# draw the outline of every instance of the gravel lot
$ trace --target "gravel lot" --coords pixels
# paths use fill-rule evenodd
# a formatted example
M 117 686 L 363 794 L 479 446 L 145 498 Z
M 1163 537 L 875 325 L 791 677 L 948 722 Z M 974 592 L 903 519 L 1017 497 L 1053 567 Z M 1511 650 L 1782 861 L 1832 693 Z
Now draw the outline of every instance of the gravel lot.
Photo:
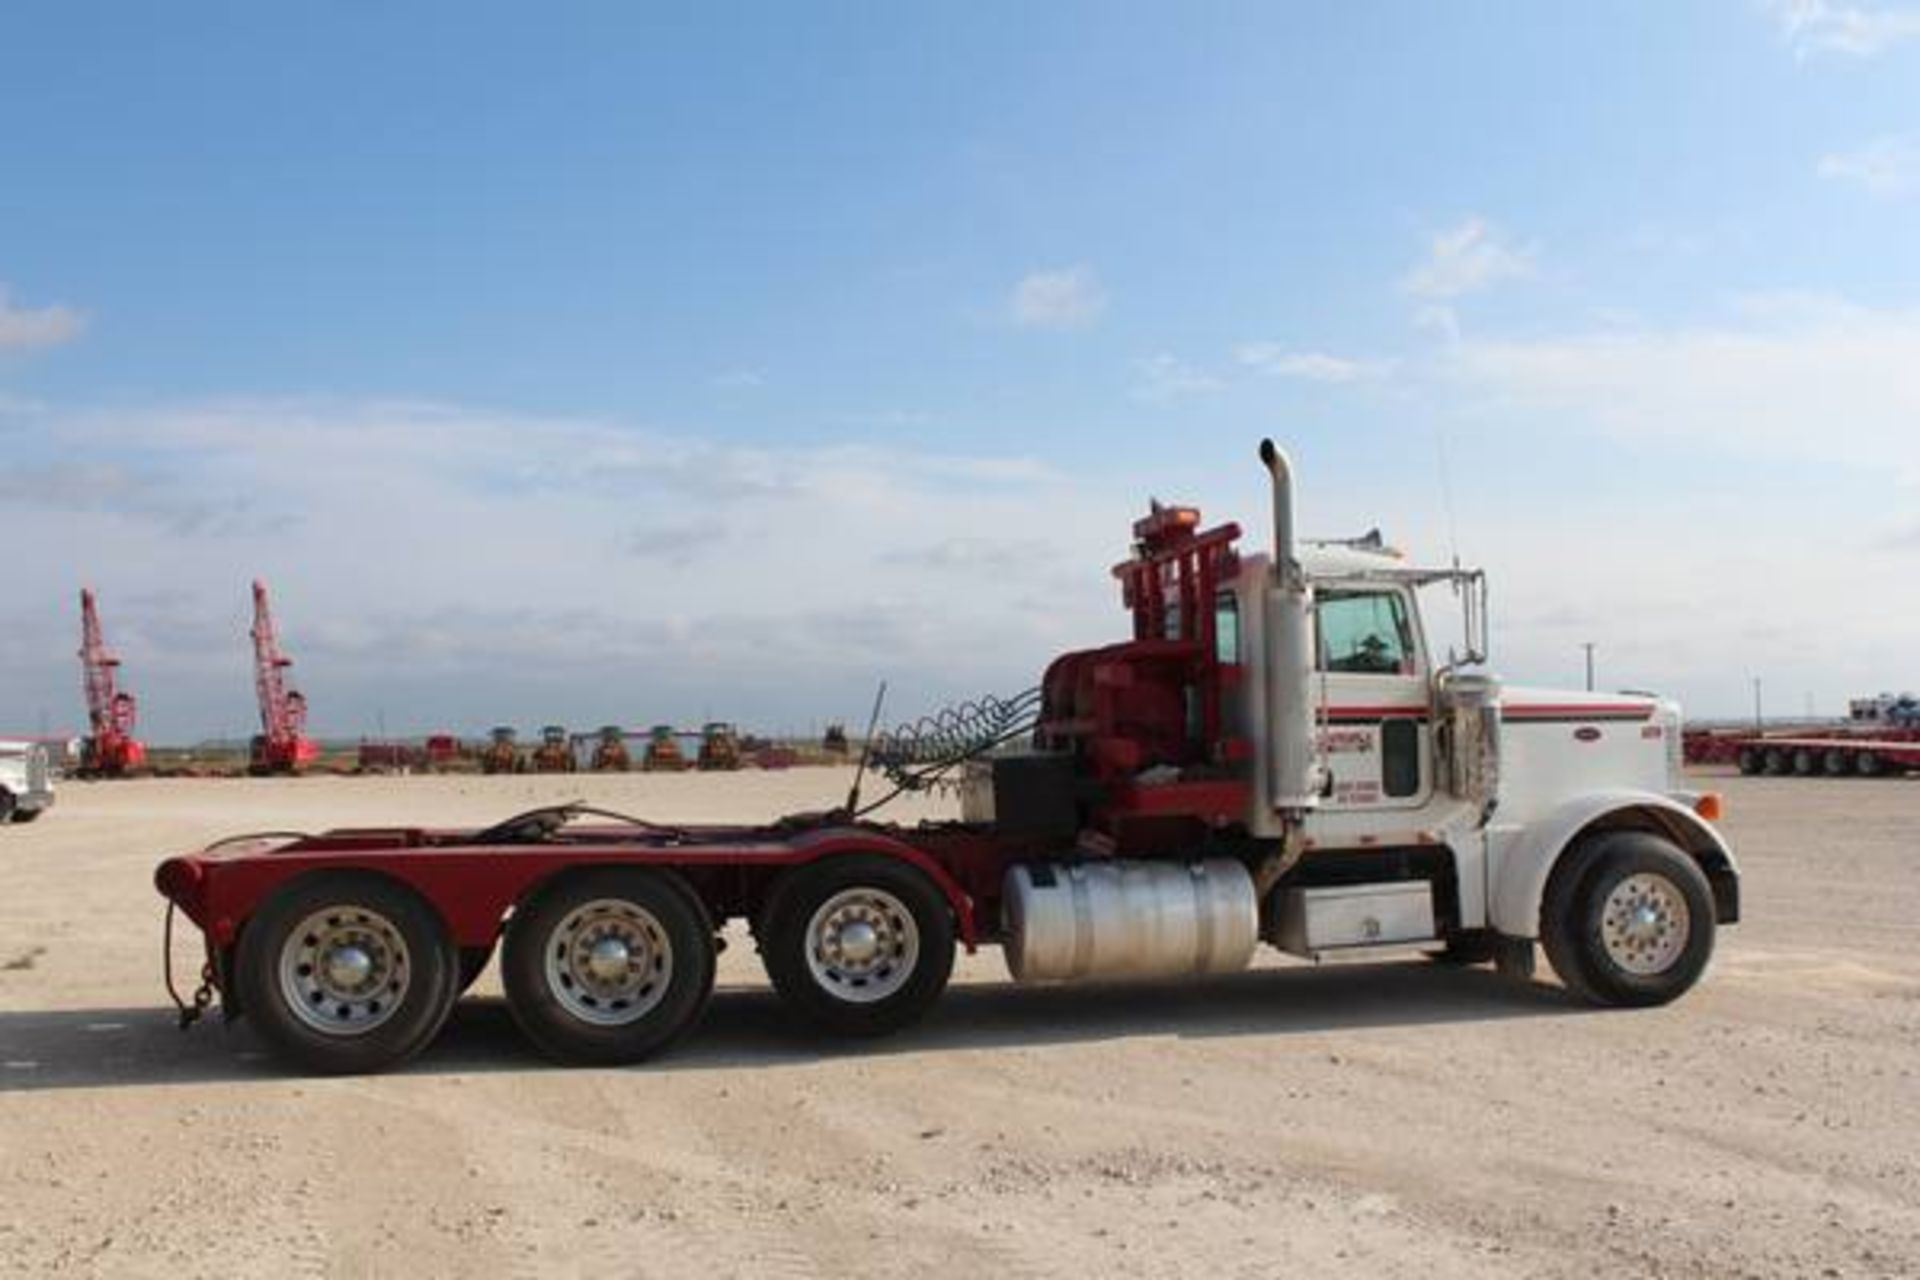
M 857 1052 L 800 1036 L 783 1021 L 744 938 L 721 958 L 721 989 L 703 1027 L 665 1060 L 630 1070 L 558 1070 L 522 1045 L 488 975 L 426 1056 L 395 1076 L 340 1080 L 295 1079 L 265 1061 L 242 1025 L 178 1032 L 159 982 L 160 902 L 149 881 L 157 858 L 241 829 L 409 821 L 464 825 L 573 795 L 667 819 L 757 819 L 844 795 L 844 774 L 799 770 L 765 775 L 535 779 L 426 778 L 70 783 L 41 822 L 0 833 L 0 1273 L 12 1275 L 903 1275 L 956 1264 L 1002 1276 L 1332 1273 L 1384 1276 L 1915 1276 L 1920 1265 L 1920 782 L 1712 778 L 1729 797 L 1727 828 L 1745 870 L 1746 922 L 1727 933 L 1703 986 L 1670 1009 L 1615 1013 L 1572 1006 L 1545 974 L 1533 987 L 1416 962 L 1307 966 L 1269 954 L 1253 972 L 1199 985 L 1020 990 L 1006 984 L 996 951 L 962 961 L 955 987 L 927 1025 Z

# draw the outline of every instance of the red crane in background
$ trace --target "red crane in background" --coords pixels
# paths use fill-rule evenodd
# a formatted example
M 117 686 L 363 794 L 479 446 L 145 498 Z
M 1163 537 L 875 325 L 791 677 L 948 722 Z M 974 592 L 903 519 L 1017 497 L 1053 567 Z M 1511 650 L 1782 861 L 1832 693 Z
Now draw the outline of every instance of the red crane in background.
M 254 642 L 256 685 L 263 732 L 253 738 L 250 749 L 249 771 L 258 774 L 298 771 L 317 756 L 317 747 L 304 735 L 307 707 L 303 694 L 287 688 L 284 673 L 292 661 L 280 652 L 264 583 L 257 580 L 253 583 L 254 621 L 251 635 Z
M 85 776 L 121 776 L 145 763 L 145 746 L 132 736 L 136 721 L 136 699 L 130 694 L 117 688 L 116 670 L 121 663 L 105 647 L 93 592 L 84 588 L 81 593 L 83 686 L 88 709 L 90 734 L 81 747 L 80 773 Z

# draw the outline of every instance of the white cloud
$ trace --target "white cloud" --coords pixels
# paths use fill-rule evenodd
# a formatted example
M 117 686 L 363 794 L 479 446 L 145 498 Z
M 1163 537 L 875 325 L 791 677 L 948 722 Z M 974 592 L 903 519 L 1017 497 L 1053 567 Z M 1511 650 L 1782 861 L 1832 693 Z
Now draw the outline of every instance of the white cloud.
M 1213 375 L 1169 353 L 1158 353 L 1139 362 L 1140 382 L 1133 391 L 1134 397 L 1153 402 L 1166 402 L 1198 394 L 1204 394 L 1220 390 L 1224 384 Z
M 1451 299 L 1490 288 L 1503 281 L 1530 277 L 1535 270 L 1536 248 L 1513 244 L 1499 230 L 1478 216 L 1470 216 L 1456 226 L 1435 234 L 1430 241 L 1426 258 L 1402 277 L 1402 288 L 1412 296 L 1430 299 Z
M 1821 158 L 1816 169 L 1820 177 L 1856 183 L 1875 195 L 1894 195 L 1920 187 L 1920 139 L 1912 136 L 1884 136 L 1850 151 L 1831 153 Z
M 1817 52 L 1835 52 L 1860 57 L 1872 56 L 1909 39 L 1920 37 L 1920 9 L 1839 3 L 1828 0 L 1775 0 L 1771 5 L 1786 41 L 1800 58 Z
M 1461 554 L 1486 565 L 1497 586 L 1494 662 L 1514 682 L 1579 681 L 1582 642 L 1597 641 L 1605 687 L 1655 688 L 1678 694 L 1695 714 L 1737 712 L 1754 676 L 1764 677 L 1770 705 L 1841 708 L 1847 695 L 1898 684 L 1920 644 L 1920 607 L 1909 588 L 1920 545 L 1920 429 L 1920 309 L 1868 308 L 1827 297 L 1775 296 L 1742 300 L 1712 322 L 1676 326 L 1592 324 L 1557 334 L 1491 338 L 1469 334 L 1409 372 L 1434 379 L 1421 396 L 1447 423 Z M 1416 549 L 1449 545 L 1448 521 L 1428 514 L 1424 530 L 1388 532 Z M 1420 524 L 1420 503 L 1399 503 L 1394 521 Z M 1846 602 L 1872 601 L 1869 622 Z
M 760 370 L 749 368 L 735 368 L 716 375 L 710 380 L 713 386 L 720 389 L 739 389 L 763 386 L 766 379 Z
M 1727 324 L 1675 329 L 1614 330 L 1536 339 L 1469 339 L 1452 348 L 1441 364 L 1451 379 L 1470 394 L 1629 438 L 1722 447 L 1739 457 L 1757 455 L 1861 466 L 1891 476 L 1920 467 L 1920 311 L 1867 309 L 1827 298 L 1789 296 L 1749 299 Z
M 1109 638 L 1124 626 L 1103 567 L 1123 552 L 1137 488 L 1097 474 L 1062 473 L 1029 457 L 857 446 L 747 447 L 609 421 L 503 414 L 450 405 L 277 399 L 86 411 L 29 409 L 0 423 L 11 465 L 0 495 L 0 542 L 44 548 L 14 568 L 0 613 L 11 659 L 0 667 L 0 707 L 53 706 L 56 721 L 79 718 L 69 602 L 82 581 L 100 587 L 145 720 L 160 741 L 243 730 L 253 713 L 245 652 L 245 583 L 258 574 L 272 584 L 283 630 L 320 732 L 355 734 L 382 708 L 396 732 L 561 720 L 580 725 L 735 717 L 772 728 L 855 714 L 884 675 L 902 715 L 954 697 L 1026 688 L 1058 649 Z M 982 543 L 993 531 L 1029 527 L 1035 510 L 1050 512 L 1046 554 Z M 1053 601 L 1046 612 L 1020 606 L 1035 596 Z
M 11 349 L 19 350 L 52 347 L 71 341 L 81 333 L 87 323 L 85 314 L 68 306 L 55 305 L 39 308 L 27 308 L 13 305 L 8 287 L 0 283 L 0 351 Z
M 1021 279 L 1014 289 L 1009 306 L 1013 322 L 1025 327 L 1060 329 L 1083 327 L 1098 319 L 1107 306 L 1107 296 L 1093 271 L 1084 265 L 1032 272 Z
M 1345 384 L 1379 379 L 1391 373 L 1392 361 L 1355 359 L 1314 351 L 1297 351 L 1274 342 L 1253 342 L 1239 345 L 1233 354 L 1239 363 L 1274 376 L 1324 383 Z

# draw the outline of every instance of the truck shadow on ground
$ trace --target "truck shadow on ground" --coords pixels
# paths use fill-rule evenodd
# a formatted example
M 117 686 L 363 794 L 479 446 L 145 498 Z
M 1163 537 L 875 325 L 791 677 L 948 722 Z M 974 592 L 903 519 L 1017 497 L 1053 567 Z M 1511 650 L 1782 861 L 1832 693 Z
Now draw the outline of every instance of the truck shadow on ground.
M 1509 1019 L 1596 1015 L 1555 985 L 1512 982 L 1484 969 L 1450 969 L 1413 962 L 1259 970 L 1200 982 L 1022 988 L 1005 982 L 954 985 L 923 1024 L 887 1039 L 852 1042 L 809 1033 L 792 1022 L 771 992 L 751 986 L 718 990 L 702 1024 L 665 1056 L 629 1069 L 639 1072 L 775 1067 L 849 1055 L 879 1056 L 990 1048 L 1068 1045 L 1140 1036 L 1197 1038 L 1307 1035 L 1382 1027 L 1441 1027 Z M 263 1081 L 293 1077 L 270 1058 L 243 1022 L 223 1026 L 216 1014 L 184 1035 L 165 1007 L 0 1013 L 0 1093 L 117 1086 Z M 435 1044 L 400 1071 L 409 1074 L 456 1074 L 563 1069 L 538 1056 L 519 1033 L 502 998 L 482 993 L 461 1001 Z

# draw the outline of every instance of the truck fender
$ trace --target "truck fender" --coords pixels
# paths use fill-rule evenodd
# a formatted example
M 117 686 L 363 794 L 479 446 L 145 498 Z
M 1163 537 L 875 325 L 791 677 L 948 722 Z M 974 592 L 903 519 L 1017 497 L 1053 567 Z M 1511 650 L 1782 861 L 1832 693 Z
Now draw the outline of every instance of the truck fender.
M 1541 907 L 1547 884 L 1560 859 L 1585 836 L 1610 830 L 1642 830 L 1665 836 L 1697 860 L 1713 889 L 1718 923 L 1734 923 L 1738 918 L 1738 872 L 1731 850 L 1717 830 L 1682 803 L 1660 793 L 1622 789 L 1585 794 L 1567 801 L 1536 820 L 1501 832 L 1497 826 L 1489 831 L 1489 882 L 1490 925 L 1504 935 L 1529 938 L 1538 937 Z

